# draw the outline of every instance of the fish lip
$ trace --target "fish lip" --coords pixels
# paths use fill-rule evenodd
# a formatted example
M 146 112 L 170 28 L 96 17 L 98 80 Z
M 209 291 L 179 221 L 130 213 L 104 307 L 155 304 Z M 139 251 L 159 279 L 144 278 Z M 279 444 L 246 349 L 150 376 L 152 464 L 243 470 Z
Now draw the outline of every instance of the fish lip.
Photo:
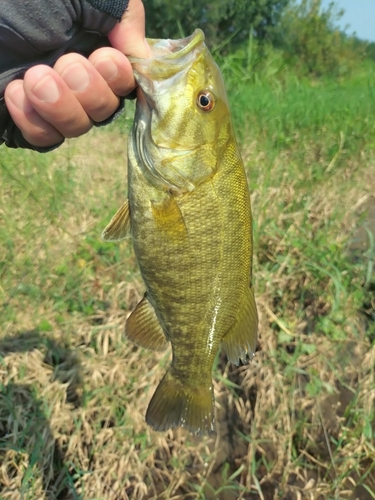
M 199 54 L 205 46 L 204 43 L 205 37 L 202 30 L 196 29 L 193 34 L 188 37 L 177 40 L 148 39 L 152 54 L 151 58 L 143 58 L 129 57 L 133 70 L 134 76 L 138 84 L 149 98 L 152 102 L 152 94 L 163 90 L 163 82 L 173 79 L 178 79 L 181 73 L 185 73 L 196 58 L 197 53 Z

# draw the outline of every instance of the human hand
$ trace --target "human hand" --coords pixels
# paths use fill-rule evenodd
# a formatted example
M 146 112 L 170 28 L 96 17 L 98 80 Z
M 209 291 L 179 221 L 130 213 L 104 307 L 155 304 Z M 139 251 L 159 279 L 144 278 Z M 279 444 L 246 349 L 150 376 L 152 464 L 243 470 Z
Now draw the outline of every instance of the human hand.
M 25 73 L 23 80 L 14 80 L 7 87 L 4 94 L 7 107 L 13 120 L 29 143 L 38 147 L 50 147 L 61 142 L 63 138 L 74 137 L 84 134 L 93 126 L 93 122 L 101 122 L 111 116 L 119 106 L 119 96 L 127 96 L 136 86 L 130 62 L 125 55 L 144 57 L 150 56 L 150 50 L 145 39 L 145 22 L 144 9 L 141 0 L 130 0 L 129 5 L 120 23 L 109 33 L 108 37 L 113 47 L 100 48 L 91 54 L 88 59 L 76 53 L 67 54 L 59 58 L 53 68 L 45 65 L 38 65 L 31 68 Z

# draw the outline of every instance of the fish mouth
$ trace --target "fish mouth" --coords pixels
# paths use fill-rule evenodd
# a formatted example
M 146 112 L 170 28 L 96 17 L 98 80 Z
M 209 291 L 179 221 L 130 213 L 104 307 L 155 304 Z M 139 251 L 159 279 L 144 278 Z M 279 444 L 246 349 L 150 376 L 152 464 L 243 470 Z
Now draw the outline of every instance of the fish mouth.
M 199 53 L 203 51 L 205 37 L 202 30 L 196 29 L 191 36 L 179 40 L 147 39 L 151 49 L 152 57 L 145 59 L 141 58 L 129 57 L 133 70 L 135 79 L 142 90 L 146 95 L 147 101 L 153 100 L 152 95 L 156 93 L 161 93 L 169 88 L 173 81 L 179 78 L 181 74 L 185 74 L 196 58 Z

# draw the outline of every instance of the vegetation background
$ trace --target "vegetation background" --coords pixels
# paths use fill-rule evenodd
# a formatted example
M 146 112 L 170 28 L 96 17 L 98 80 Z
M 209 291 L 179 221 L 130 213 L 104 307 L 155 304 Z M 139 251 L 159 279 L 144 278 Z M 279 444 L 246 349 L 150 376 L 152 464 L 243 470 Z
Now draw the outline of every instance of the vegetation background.
M 235 368 L 220 354 L 214 368 L 217 422 L 217 435 L 198 438 L 181 429 L 155 434 L 143 421 L 147 404 L 170 359 L 170 353 L 157 355 L 133 346 L 123 336 L 125 319 L 142 295 L 144 289 L 129 240 L 116 244 L 102 242 L 100 233 L 126 196 L 126 137 L 132 121 L 133 105 L 129 103 L 126 115 L 109 126 L 67 143 L 45 156 L 29 151 L 1 149 L 0 164 L 0 499 L 220 499 L 362 499 L 375 499 L 375 118 L 375 46 L 341 34 L 336 28 L 338 13 L 334 6 L 322 10 L 320 0 L 303 0 L 298 3 L 268 0 L 180 0 L 146 0 L 149 36 L 173 38 L 203 27 L 226 81 L 234 122 L 252 190 L 255 246 L 255 285 L 260 318 L 259 348 L 253 363 Z

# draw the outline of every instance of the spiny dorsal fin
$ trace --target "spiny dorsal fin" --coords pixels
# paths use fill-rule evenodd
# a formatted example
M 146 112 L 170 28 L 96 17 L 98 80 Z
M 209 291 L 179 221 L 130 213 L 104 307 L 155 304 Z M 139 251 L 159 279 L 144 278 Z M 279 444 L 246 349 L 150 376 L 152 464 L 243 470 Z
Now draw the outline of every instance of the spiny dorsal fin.
M 135 309 L 127 319 L 125 327 L 125 333 L 128 338 L 137 345 L 146 348 L 157 351 L 163 351 L 168 345 L 168 343 L 153 307 L 148 300 L 145 293 L 144 298 L 138 303 Z
M 130 209 L 129 202 L 127 199 L 123 204 L 118 210 L 104 230 L 102 234 L 102 238 L 107 241 L 117 241 L 125 238 L 129 232 L 130 226 Z
M 241 307 L 238 313 L 236 322 L 223 338 L 222 345 L 230 362 L 238 365 L 240 360 L 245 363 L 247 355 L 251 360 L 255 352 L 257 340 L 258 318 L 253 288 L 250 286 L 245 295 Z

